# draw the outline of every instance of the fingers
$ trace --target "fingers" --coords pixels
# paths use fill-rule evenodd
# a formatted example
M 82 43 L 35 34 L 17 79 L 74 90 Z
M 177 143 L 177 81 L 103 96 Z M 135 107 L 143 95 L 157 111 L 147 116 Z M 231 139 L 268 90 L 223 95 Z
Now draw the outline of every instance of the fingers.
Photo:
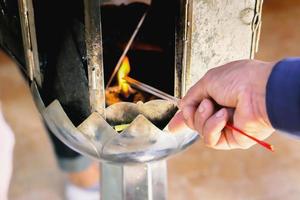
M 214 112 L 214 106 L 212 102 L 208 99 L 204 99 L 200 104 L 197 109 L 194 116 L 194 120 L 193 125 L 199 134 L 203 136 L 203 127 L 205 123 L 208 119 L 208 118 L 212 116 Z
M 200 103 L 204 98 L 208 97 L 208 95 L 206 91 L 206 88 L 204 78 L 202 78 L 192 87 L 189 89 L 187 93 L 180 102 L 179 105 L 179 107 L 182 111 L 184 119 L 186 123 L 190 128 L 195 129 L 194 124 L 194 115 Z
M 207 146 L 211 147 L 215 147 L 218 143 L 221 138 L 222 135 L 222 131 L 225 127 L 228 120 L 228 111 L 224 108 L 221 109 L 209 118 L 206 121 L 203 127 L 203 134 L 204 142 Z M 223 138 L 224 142 L 228 142 L 226 138 Z
M 182 110 L 184 118 L 186 123 L 190 128 L 195 129 L 194 125 L 195 115 L 196 110 L 201 102 L 205 99 L 211 98 L 210 97 L 208 91 L 211 85 L 212 77 L 211 73 L 206 73 L 197 83 L 188 90 L 186 94 L 182 99 L 179 104 L 179 108 Z
M 239 132 L 232 130 L 234 131 L 230 131 L 232 132 L 232 137 L 233 137 L 235 141 L 238 146 L 238 148 L 243 149 L 247 149 L 251 147 L 256 144 L 256 142 L 243 135 L 242 136 Z
M 185 129 L 187 128 L 187 125 L 185 123 L 182 112 L 177 112 L 179 113 L 176 113 L 174 117 L 173 117 L 169 123 L 167 129 L 168 127 L 168 129 L 171 133 L 175 133 Z
M 236 141 L 233 135 L 233 134 L 232 130 L 226 128 L 223 130 L 223 134 L 225 135 L 228 147 L 230 148 L 228 149 L 240 149 L 241 147 Z
M 192 106 L 192 105 L 190 106 L 185 106 L 182 110 L 182 115 L 185 122 L 187 126 L 191 128 L 191 129 L 195 129 L 194 126 L 194 116 L 197 109 L 197 106 L 199 105 Z
M 213 146 L 214 149 L 223 150 L 227 150 L 231 149 L 231 145 L 230 147 L 225 131 L 224 133 L 224 129 L 221 134 L 220 138 L 218 142 L 215 146 Z
M 194 115 L 194 120 L 192 124 L 197 132 L 203 137 L 203 140 L 206 145 L 215 149 L 223 150 L 236 149 L 242 149 L 249 148 L 249 145 L 246 146 L 245 144 L 253 145 L 253 141 L 248 141 L 241 144 L 240 137 L 245 137 L 234 132 L 230 129 L 225 128 L 228 121 L 232 116 L 234 111 L 232 109 L 224 108 L 220 109 L 218 112 L 214 113 L 214 106 L 212 102 L 208 99 L 204 99 L 200 104 L 196 110 L 192 115 Z M 180 131 L 185 131 L 188 127 L 185 122 L 182 112 L 178 112 L 171 120 L 168 125 L 168 130 L 173 133 L 182 132 Z
M 208 99 L 204 99 L 198 107 L 193 107 L 193 109 L 189 111 L 188 115 L 189 113 L 188 120 L 187 124 L 184 116 L 184 112 L 179 112 L 173 117 L 168 126 L 169 131 L 174 133 L 181 130 L 187 128 L 186 124 L 193 129 L 203 136 L 205 144 L 208 146 L 219 149 L 229 149 L 230 147 L 227 142 L 226 135 L 221 134 L 229 118 L 229 110 L 224 108 L 220 110 L 214 114 L 214 105 L 212 101 Z M 232 139 L 232 137 L 229 138 Z
M 233 111 L 234 110 L 230 109 L 223 108 L 214 114 L 210 116 L 205 120 L 202 129 L 202 132 L 204 143 L 208 146 L 212 148 L 225 150 L 230 149 L 247 149 L 255 144 L 255 142 L 244 136 L 235 131 L 230 130 L 232 129 L 225 128 L 228 121 Z M 203 123 L 203 122 L 199 120 L 200 123 Z
M 192 109 L 194 112 L 196 108 L 200 103 L 203 99 L 208 97 L 208 94 L 206 90 L 207 88 L 205 79 L 204 77 L 198 81 L 194 86 L 189 89 L 187 93 L 180 102 L 179 107 L 181 109 L 184 111 L 185 110 L 189 110 L 184 112 L 189 113 Z M 185 114 L 184 116 L 186 116 Z

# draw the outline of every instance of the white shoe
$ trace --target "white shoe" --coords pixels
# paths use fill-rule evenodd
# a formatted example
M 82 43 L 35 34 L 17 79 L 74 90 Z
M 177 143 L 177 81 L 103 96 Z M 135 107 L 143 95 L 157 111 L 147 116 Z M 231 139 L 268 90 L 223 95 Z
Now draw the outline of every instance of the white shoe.
M 65 199 L 68 200 L 100 200 L 100 187 L 86 188 L 79 187 L 73 184 L 69 183 L 67 183 L 65 187 Z

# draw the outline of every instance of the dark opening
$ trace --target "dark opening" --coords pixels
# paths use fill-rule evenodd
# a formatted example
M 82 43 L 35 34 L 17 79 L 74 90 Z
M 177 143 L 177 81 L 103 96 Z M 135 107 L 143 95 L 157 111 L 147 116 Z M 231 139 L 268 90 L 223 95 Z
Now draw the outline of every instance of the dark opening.
M 62 105 L 67 114 L 75 125 L 79 124 L 90 115 L 90 109 L 85 41 L 84 12 L 84 5 L 83 0 L 66 0 L 62 1 L 58 0 L 44 1 L 33 0 L 37 40 L 40 65 L 43 81 L 40 91 L 44 102 L 47 107 L 53 100 L 58 99 Z M 138 80 L 170 94 L 173 95 L 174 91 L 175 29 L 175 17 L 178 13 L 178 9 L 180 0 L 152 0 L 151 5 L 139 2 L 125 5 L 108 5 L 104 4 L 101 6 L 105 76 L 106 83 L 110 76 L 124 48 L 137 25 L 142 15 L 148 10 L 147 16 L 140 30 L 127 55 L 129 57 L 131 68 L 130 76 Z M 1 46 L 6 47 L 9 52 L 18 60 L 21 65 L 25 65 L 22 43 L 22 39 L 17 4 L 17 0 L 13 0 L 0 5 L 4 13 L 0 17 L 0 25 L 6 32 L 1 33 Z M 112 2 L 110 0 L 102 2 Z
M 133 3 L 126 5 L 103 5 L 101 11 L 102 19 L 103 44 L 105 80 L 107 83 L 128 41 L 144 13 L 148 12 L 144 22 L 137 35 L 130 49 L 127 54 L 130 62 L 131 70 L 129 75 L 133 78 L 170 94 L 173 95 L 174 91 L 174 78 L 175 44 L 175 18 L 177 1 L 171 0 L 152 0 L 151 5 L 148 5 L 144 3 Z M 117 85 L 116 78 L 115 78 L 111 85 Z M 123 101 L 132 101 L 132 99 L 123 99 Z

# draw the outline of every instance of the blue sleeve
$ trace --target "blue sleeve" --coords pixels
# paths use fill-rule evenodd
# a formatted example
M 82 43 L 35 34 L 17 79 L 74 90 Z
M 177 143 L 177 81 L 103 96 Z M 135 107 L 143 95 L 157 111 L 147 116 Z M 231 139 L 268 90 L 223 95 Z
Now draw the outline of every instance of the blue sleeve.
M 286 132 L 300 137 L 300 58 L 289 58 L 281 61 L 276 64 L 273 69 L 270 76 L 267 84 L 266 93 L 266 102 L 267 112 L 271 123 L 274 128 L 280 131 Z

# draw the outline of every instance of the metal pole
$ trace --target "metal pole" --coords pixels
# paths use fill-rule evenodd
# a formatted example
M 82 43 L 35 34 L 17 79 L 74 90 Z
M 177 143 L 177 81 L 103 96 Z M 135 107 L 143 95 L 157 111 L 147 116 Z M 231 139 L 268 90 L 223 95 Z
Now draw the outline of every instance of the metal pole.
M 144 163 L 132 165 L 118 165 L 110 164 L 106 163 L 102 164 L 102 176 L 101 183 L 102 181 L 101 192 L 102 200 L 163 200 L 167 200 L 167 165 L 165 160 L 148 163 Z

